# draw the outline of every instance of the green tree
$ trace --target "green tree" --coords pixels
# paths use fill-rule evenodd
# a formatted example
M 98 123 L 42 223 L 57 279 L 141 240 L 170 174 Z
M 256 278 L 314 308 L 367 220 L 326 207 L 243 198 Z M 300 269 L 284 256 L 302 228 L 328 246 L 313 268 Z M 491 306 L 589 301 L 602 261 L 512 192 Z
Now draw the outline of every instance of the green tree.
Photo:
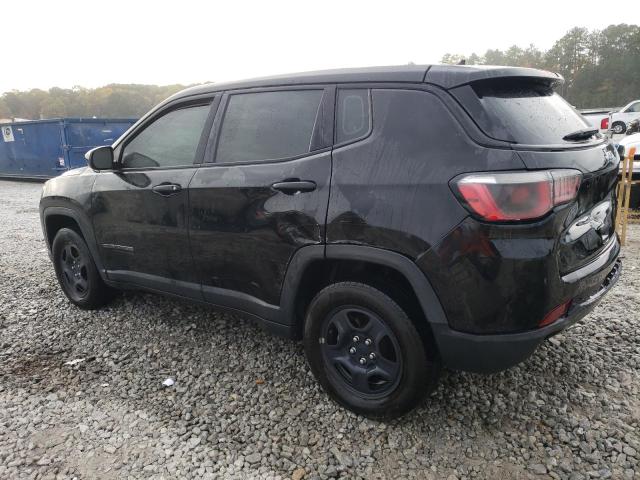
M 35 89 L 28 91 L 17 91 L 7 92 L 0 97 L 0 102 L 2 117 L 16 117 L 32 119 L 48 118 L 65 116 L 84 117 L 140 117 L 154 106 L 171 95 L 185 88 L 183 85 L 170 85 L 166 86 L 144 85 L 113 84 L 95 89 L 87 89 L 77 85 L 69 90 L 55 87 L 46 91 Z
M 508 63 L 505 59 L 505 53 L 498 49 L 494 50 L 489 49 L 485 52 L 482 63 L 488 65 L 507 65 Z
M 47 100 L 42 107 L 41 114 L 41 118 L 52 118 L 63 117 L 67 116 L 67 112 L 63 99 L 59 98 L 52 97 L 47 99 Z
M 482 58 L 477 55 L 478 54 L 472 53 L 467 59 L 467 64 L 472 65 L 482 64 Z
M 441 63 L 446 64 L 451 64 L 455 65 L 459 64 L 462 60 L 466 60 L 464 55 L 456 54 L 452 54 L 446 53 L 442 58 Z
M 12 113 L 9 107 L 6 103 L 4 99 L 0 98 L 0 118 L 7 118 L 11 117 Z

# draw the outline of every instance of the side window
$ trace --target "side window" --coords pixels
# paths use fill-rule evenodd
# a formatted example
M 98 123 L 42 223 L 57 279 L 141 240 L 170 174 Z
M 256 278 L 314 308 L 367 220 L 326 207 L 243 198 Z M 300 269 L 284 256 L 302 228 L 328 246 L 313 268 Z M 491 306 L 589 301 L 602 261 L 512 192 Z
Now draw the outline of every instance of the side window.
M 293 90 L 236 94 L 230 95 L 222 125 L 217 149 L 216 162 L 220 163 L 280 159 L 308 153 L 320 104 L 324 90 Z
M 336 143 L 338 144 L 357 139 L 364 136 L 368 133 L 370 124 L 370 111 L 369 90 L 365 89 L 339 89 L 337 98 L 336 131 Z
M 629 107 L 628 112 L 639 113 L 640 111 L 640 102 L 636 102 Z
M 154 121 L 125 146 L 122 155 L 122 167 L 127 168 L 187 166 L 193 164 L 198 144 L 210 109 L 210 105 L 203 105 L 174 110 Z

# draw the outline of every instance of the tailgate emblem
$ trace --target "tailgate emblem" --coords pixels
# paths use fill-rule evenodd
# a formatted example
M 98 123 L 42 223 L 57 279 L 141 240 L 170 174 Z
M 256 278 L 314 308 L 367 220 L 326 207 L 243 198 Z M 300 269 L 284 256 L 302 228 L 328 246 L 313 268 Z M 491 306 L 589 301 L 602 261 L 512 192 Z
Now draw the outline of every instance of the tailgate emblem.
M 608 216 L 611 211 L 611 201 L 607 200 L 597 205 L 588 213 L 578 218 L 569 228 L 565 236 L 565 242 L 571 242 L 576 240 L 592 229 L 598 232 L 605 224 Z M 606 239 L 604 235 L 602 240 Z

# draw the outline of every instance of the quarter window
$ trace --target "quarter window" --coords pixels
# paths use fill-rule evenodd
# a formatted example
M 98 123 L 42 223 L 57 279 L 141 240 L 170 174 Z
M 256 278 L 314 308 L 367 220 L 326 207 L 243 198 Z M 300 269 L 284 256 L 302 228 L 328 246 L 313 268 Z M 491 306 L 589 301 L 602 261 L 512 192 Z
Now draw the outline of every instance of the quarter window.
M 159 118 L 148 126 L 124 147 L 122 158 L 123 167 L 135 168 L 185 166 L 193 164 L 198 144 L 210 109 L 209 105 L 204 105 L 174 110 Z
M 342 143 L 356 139 L 365 136 L 369 130 L 370 118 L 369 91 L 365 89 L 338 89 L 337 107 L 336 143 Z
M 294 90 L 284 91 L 262 92 L 230 95 L 221 129 L 216 158 L 216 162 L 222 163 L 279 159 L 292 157 L 308 153 L 322 96 L 324 90 Z

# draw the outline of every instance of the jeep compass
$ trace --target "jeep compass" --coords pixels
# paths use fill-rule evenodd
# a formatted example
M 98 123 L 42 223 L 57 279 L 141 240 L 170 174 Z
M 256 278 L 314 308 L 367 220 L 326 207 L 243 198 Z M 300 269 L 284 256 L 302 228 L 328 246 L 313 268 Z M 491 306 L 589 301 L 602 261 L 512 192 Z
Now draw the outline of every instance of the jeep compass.
M 331 397 L 353 411 L 372 417 L 395 417 L 411 409 L 435 386 L 441 367 L 477 372 L 496 372 L 526 360 L 544 340 L 584 318 L 620 277 L 619 244 L 614 228 L 619 157 L 615 147 L 554 91 L 564 79 L 550 72 L 524 68 L 413 65 L 315 72 L 189 88 L 167 99 L 143 117 L 112 145 L 87 153 L 88 167 L 71 171 L 45 183 L 40 208 L 42 225 L 61 290 L 78 307 L 92 310 L 105 304 L 120 289 L 138 289 L 195 300 L 248 317 L 277 334 L 302 339 L 311 371 Z

